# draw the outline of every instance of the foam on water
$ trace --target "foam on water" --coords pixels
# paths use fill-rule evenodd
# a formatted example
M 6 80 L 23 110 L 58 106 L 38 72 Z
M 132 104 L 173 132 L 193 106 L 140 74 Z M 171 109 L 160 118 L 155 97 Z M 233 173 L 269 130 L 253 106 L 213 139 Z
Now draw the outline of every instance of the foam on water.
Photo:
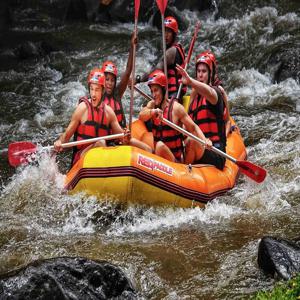
M 276 8 L 272 7 L 264 7 L 260 8 L 257 8 L 249 13 L 245 14 L 241 19 L 228 19 L 220 18 L 216 20 L 212 17 L 207 19 L 205 26 L 207 26 L 206 31 L 207 35 L 217 35 L 222 34 L 230 44 L 237 41 L 242 41 L 250 46 L 258 39 L 257 42 L 265 47 L 272 45 L 277 42 L 272 35 L 275 28 L 279 27 L 288 27 L 292 30 L 293 29 L 299 28 L 300 18 L 294 13 L 288 13 L 280 17 Z M 282 31 L 282 36 L 276 38 L 280 40 L 286 40 L 287 37 L 286 32 Z
M 300 100 L 298 96 L 300 92 L 300 85 L 295 80 L 290 78 L 277 84 L 273 84 L 271 81 L 271 77 L 268 73 L 262 74 L 258 71 L 252 68 L 253 69 L 244 69 L 240 71 L 235 71 L 229 76 L 231 81 L 235 83 L 235 88 L 228 94 L 230 101 L 232 101 L 234 105 L 247 107 L 251 106 L 262 107 L 270 107 L 281 104 L 282 105 L 288 105 L 296 111 L 298 111 Z
M 135 208 L 129 208 L 126 213 L 134 215 L 134 218 L 130 218 L 129 222 L 117 220 L 107 232 L 108 235 L 119 236 L 117 235 L 135 234 L 143 232 L 148 233 L 159 234 L 164 231 L 176 229 L 182 227 L 183 225 L 198 226 L 201 224 L 217 224 L 221 222 L 224 222 L 234 215 L 240 213 L 240 208 L 225 204 L 217 201 L 213 201 L 207 205 L 205 209 L 195 208 L 188 209 L 174 208 L 155 209 L 153 208 L 144 209 L 142 216 L 139 213 Z

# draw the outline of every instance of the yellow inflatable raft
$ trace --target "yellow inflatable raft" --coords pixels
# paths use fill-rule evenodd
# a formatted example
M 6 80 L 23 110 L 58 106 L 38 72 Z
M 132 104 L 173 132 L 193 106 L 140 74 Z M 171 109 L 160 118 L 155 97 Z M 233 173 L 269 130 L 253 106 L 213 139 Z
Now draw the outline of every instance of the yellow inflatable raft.
M 135 203 L 152 206 L 163 205 L 169 205 L 183 207 L 203 206 L 209 201 L 233 188 L 236 182 L 239 172 L 238 166 L 227 159 L 223 172 L 210 165 L 188 165 L 172 162 L 132 146 L 117 146 L 113 147 L 100 147 L 89 150 L 72 168 L 67 174 L 65 187 L 70 193 L 85 192 L 90 195 L 96 195 L 100 199 L 109 194 L 124 204 Z M 246 150 L 239 131 L 235 131 L 228 136 L 226 152 L 238 160 L 244 160 L 246 156 Z M 152 134 L 148 132 L 143 122 L 137 120 L 132 125 L 132 136 L 153 146 Z

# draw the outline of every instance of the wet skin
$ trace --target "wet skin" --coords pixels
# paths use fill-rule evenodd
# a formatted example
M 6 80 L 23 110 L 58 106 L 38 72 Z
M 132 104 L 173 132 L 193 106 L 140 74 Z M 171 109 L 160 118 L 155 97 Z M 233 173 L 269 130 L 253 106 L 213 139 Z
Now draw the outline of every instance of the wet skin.
M 95 83 L 91 83 L 93 84 L 90 84 L 90 90 L 91 102 L 93 107 L 97 107 L 99 104 L 101 100 L 103 92 L 103 86 L 99 85 Z
M 115 87 L 116 82 L 116 78 L 114 74 L 110 73 L 105 73 L 105 90 L 108 95 L 111 95 L 112 94 Z
M 196 73 L 196 79 L 201 82 L 206 83 L 208 83 L 209 70 L 207 65 L 203 63 L 199 63 L 197 66 Z

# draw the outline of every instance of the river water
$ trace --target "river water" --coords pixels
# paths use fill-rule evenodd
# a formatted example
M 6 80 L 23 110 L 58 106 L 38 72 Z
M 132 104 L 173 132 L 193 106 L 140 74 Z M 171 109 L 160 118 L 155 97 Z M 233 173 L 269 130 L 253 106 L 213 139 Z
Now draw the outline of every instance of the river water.
M 62 193 L 64 175 L 70 163 L 70 153 L 59 154 L 56 159 L 43 154 L 30 166 L 13 169 L 8 165 L 6 150 L 9 142 L 26 140 L 45 145 L 53 142 L 65 128 L 80 96 L 87 94 L 86 79 L 88 71 L 108 59 L 116 61 L 121 73 L 125 68 L 133 24 L 115 24 L 111 26 L 92 24 L 71 24 L 57 28 L 16 27 L 11 30 L 6 52 L 8 59 L 2 63 L 0 74 L 1 100 L 0 144 L 1 148 L 0 233 L 0 272 L 2 273 L 37 259 L 61 256 L 84 256 L 89 258 L 109 261 L 120 266 L 135 285 L 141 299 L 238 299 L 249 296 L 261 289 L 273 287 L 275 281 L 267 277 L 258 269 L 257 260 L 258 243 L 262 237 L 268 235 L 291 239 L 299 237 L 300 195 L 300 117 L 300 84 L 291 77 L 279 83 L 272 81 L 272 70 L 261 70 L 260 65 L 269 54 L 294 44 L 299 48 L 300 26 L 300 4 L 286 5 L 282 2 L 271 1 L 268 7 L 263 1 L 251 1 L 246 10 L 241 4 L 226 10 L 201 15 L 188 11 L 183 12 L 190 23 L 187 31 L 181 32 L 180 39 L 187 50 L 197 18 L 201 20 L 201 28 L 195 47 L 195 53 L 211 48 L 218 57 L 220 74 L 230 98 L 231 113 L 239 126 L 247 147 L 249 161 L 268 169 L 268 176 L 263 184 L 257 184 L 242 175 L 233 190 L 209 203 L 205 209 L 151 208 L 132 206 L 123 211 L 108 197 L 100 202 L 96 199 L 83 194 L 71 196 Z M 161 47 L 161 32 L 146 23 L 139 23 L 139 44 L 137 52 L 137 74 L 140 74 L 154 63 Z M 45 39 L 60 49 L 40 58 L 17 61 L 11 59 L 9 53 L 19 43 L 29 39 L 35 41 Z M 136 95 L 134 108 L 136 117 L 143 99 Z M 130 94 L 128 90 L 123 99 L 128 118 Z M 194 66 L 192 62 L 189 72 L 193 74 Z M 221 14 L 221 18 L 213 19 L 215 14 Z

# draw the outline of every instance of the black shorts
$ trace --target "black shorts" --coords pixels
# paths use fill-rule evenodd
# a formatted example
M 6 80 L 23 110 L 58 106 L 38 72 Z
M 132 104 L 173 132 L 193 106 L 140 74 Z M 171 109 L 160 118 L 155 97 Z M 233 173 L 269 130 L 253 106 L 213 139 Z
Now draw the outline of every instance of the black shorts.
M 208 164 L 216 166 L 218 169 L 223 170 L 225 164 L 226 158 L 210 150 L 206 149 L 203 155 L 200 160 L 197 161 L 193 164 Z M 225 147 L 216 147 L 218 148 L 222 151 L 225 152 Z

